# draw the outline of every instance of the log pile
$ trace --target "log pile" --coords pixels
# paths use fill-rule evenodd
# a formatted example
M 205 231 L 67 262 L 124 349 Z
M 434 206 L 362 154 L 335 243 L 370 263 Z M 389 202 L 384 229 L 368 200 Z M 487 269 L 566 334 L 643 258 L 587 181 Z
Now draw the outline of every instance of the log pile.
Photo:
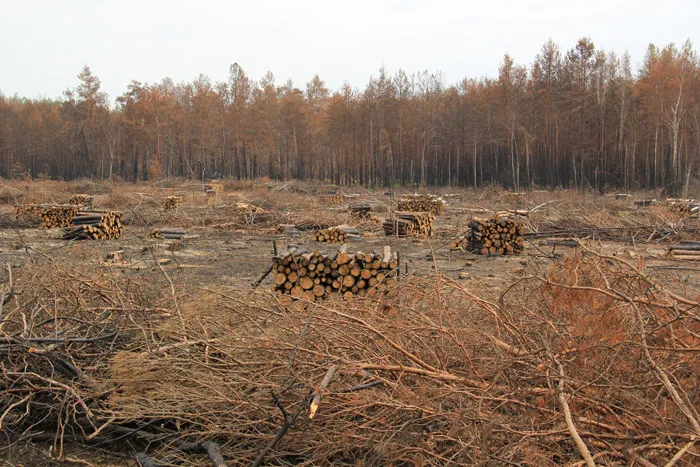
M 385 219 L 382 225 L 386 236 L 409 236 L 430 237 L 432 234 L 432 224 L 436 216 L 429 212 L 403 212 L 395 211 L 390 219 Z
M 39 223 L 40 219 L 42 210 L 42 206 L 37 204 L 19 204 L 15 206 L 14 212 L 16 219 L 23 218 Z
M 697 217 L 700 212 L 700 204 L 698 201 L 691 199 L 679 199 L 671 198 L 667 200 L 670 210 L 682 216 L 689 217 Z
M 315 241 L 321 242 L 336 243 L 342 244 L 346 242 L 348 238 L 348 234 L 341 229 L 336 227 L 329 228 L 320 230 L 315 230 L 313 234 Z
M 87 194 L 73 194 L 69 201 L 69 204 L 79 206 L 84 209 L 92 209 L 93 207 L 94 198 Z
M 224 189 L 223 185 L 216 183 L 214 183 L 204 184 L 203 189 L 204 193 L 209 196 L 216 196 L 222 193 L 223 193 Z
M 371 216 L 370 212 L 372 206 L 364 204 L 356 204 L 349 207 L 349 211 L 352 218 L 360 220 L 370 220 Z
M 678 244 L 669 246 L 667 253 L 667 256 L 671 258 L 680 260 L 700 262 L 700 241 L 690 240 L 681 240 Z
M 167 239 L 180 240 L 184 237 L 185 233 L 184 229 L 170 228 L 156 228 L 151 230 L 149 234 L 149 238 L 160 239 Z
M 236 214 L 247 215 L 264 213 L 265 211 L 263 208 L 246 203 L 242 202 L 236 202 L 233 207 L 234 213 Z
M 333 294 L 341 295 L 346 298 L 374 296 L 380 288 L 389 288 L 394 285 L 399 266 L 397 257 L 387 245 L 382 253 L 350 253 L 342 252 L 331 255 L 323 255 L 317 251 L 310 253 L 294 249 L 284 252 L 274 258 L 271 271 L 274 275 L 273 291 L 312 301 Z
M 524 248 L 524 227 L 516 220 L 506 217 L 500 217 L 487 220 L 473 220 L 468 224 L 470 229 L 466 236 L 467 250 L 484 255 L 503 254 L 516 254 L 522 252 Z
M 526 193 L 522 192 L 512 192 L 510 193 L 505 193 L 503 197 L 507 202 L 514 203 L 518 203 L 524 200 Z
M 440 215 L 444 209 L 445 202 L 441 197 L 430 194 L 413 194 L 411 195 L 404 195 L 399 201 L 397 207 L 397 211 L 423 212 L 427 212 L 435 216 Z
M 332 193 L 334 194 L 328 194 L 320 196 L 321 201 L 326 205 L 331 206 L 343 204 L 347 197 L 343 194 L 338 194 Z
M 645 199 L 641 200 L 635 200 L 633 204 L 637 207 L 647 207 L 652 205 L 656 203 L 656 199 Z
M 168 196 L 164 198 L 162 203 L 164 212 L 165 211 L 172 210 L 176 210 L 180 205 L 182 202 L 182 198 L 179 196 Z
M 17 218 L 24 217 L 28 218 L 34 221 L 38 221 L 43 228 L 57 228 L 69 226 L 73 217 L 79 213 L 79 207 L 71 204 L 63 205 L 41 204 L 43 205 L 29 204 L 16 206 L 14 211 Z
M 80 213 L 72 219 L 72 226 L 64 229 L 62 239 L 67 240 L 91 239 L 100 240 L 116 239 L 120 237 L 122 232 L 122 212 L 108 210 L 106 211 L 84 211 Z

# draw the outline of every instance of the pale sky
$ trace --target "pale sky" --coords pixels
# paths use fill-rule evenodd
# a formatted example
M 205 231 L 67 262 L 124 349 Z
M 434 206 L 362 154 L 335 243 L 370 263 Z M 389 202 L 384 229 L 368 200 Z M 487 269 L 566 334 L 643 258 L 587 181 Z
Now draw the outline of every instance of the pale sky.
M 130 80 L 152 83 L 170 76 L 175 82 L 190 81 L 203 73 L 215 81 L 226 81 L 230 64 L 238 62 L 252 79 L 258 80 L 270 69 L 280 85 L 290 78 L 301 89 L 317 72 L 332 91 L 340 88 L 346 79 L 354 88 L 362 88 L 383 64 L 391 75 L 402 67 L 408 74 L 424 70 L 443 72 L 448 85 L 467 77 L 495 76 L 504 53 L 509 52 L 516 63 L 529 65 L 550 36 L 560 47 L 563 55 L 581 37 L 590 36 L 597 48 L 630 52 L 634 69 L 642 61 L 649 42 L 662 46 L 674 41 L 679 47 L 687 38 L 700 48 L 700 0 L 589 0 L 585 1 L 547 0 L 423 1 L 375 0 L 313 1 L 99 0 L 0 0 L 0 91 L 7 96 L 56 97 L 77 84 L 76 76 L 86 63 L 100 79 L 111 100 L 124 93 Z

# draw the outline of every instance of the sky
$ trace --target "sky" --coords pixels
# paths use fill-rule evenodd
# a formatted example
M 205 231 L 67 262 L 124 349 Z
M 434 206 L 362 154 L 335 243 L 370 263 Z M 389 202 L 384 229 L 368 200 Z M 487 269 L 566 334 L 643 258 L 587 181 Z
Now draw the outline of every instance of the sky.
M 383 65 L 390 75 L 403 68 L 408 74 L 421 71 L 442 72 L 447 84 L 457 83 L 465 77 L 497 76 L 498 66 L 507 51 L 517 64 L 530 65 L 545 42 L 551 37 L 565 53 L 582 37 L 590 37 L 598 49 L 630 52 L 634 68 L 642 61 L 649 42 L 662 46 L 674 41 L 679 46 L 689 38 L 697 50 L 700 39 L 700 0 L 573 1 L 529 0 L 444 1 L 386 0 L 315 1 L 99 0 L 0 0 L 0 91 L 7 96 L 56 98 L 77 84 L 76 76 L 85 64 L 101 79 L 103 89 L 112 100 L 123 93 L 131 80 L 153 83 L 168 77 L 176 82 L 191 81 L 203 73 L 215 82 L 227 80 L 230 65 L 237 62 L 252 79 L 259 80 L 269 70 L 280 85 L 290 79 L 301 89 L 317 73 L 331 90 L 338 90 L 346 80 L 355 88 L 362 88 Z

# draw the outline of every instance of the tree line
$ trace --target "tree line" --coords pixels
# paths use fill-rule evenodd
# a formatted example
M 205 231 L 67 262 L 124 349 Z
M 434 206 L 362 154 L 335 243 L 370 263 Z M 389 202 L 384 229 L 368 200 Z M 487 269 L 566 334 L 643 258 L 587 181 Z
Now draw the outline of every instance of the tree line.
M 665 188 L 676 194 L 700 167 L 700 62 L 692 44 L 659 46 L 651 45 L 635 74 L 628 55 L 596 48 L 590 38 L 581 38 L 571 50 L 563 51 L 551 39 L 545 43 L 530 65 L 518 65 L 507 53 L 501 62 L 497 78 L 468 78 L 448 86 L 440 73 L 419 72 L 410 75 L 401 70 L 390 76 L 383 67 L 360 91 L 347 83 L 331 92 L 317 74 L 301 90 L 290 81 L 278 85 L 271 73 L 254 82 L 238 64 L 231 65 L 227 82 L 213 82 L 203 74 L 191 82 L 177 84 L 168 78 L 153 84 L 132 81 L 112 105 L 100 88 L 100 81 L 87 66 L 79 73 L 77 86 L 55 100 L 0 96 L 0 176 L 13 179 L 23 174 L 66 179 L 82 177 L 136 181 L 165 177 L 217 177 L 327 180 L 343 185 L 385 186 L 422 184 L 478 187 L 492 182 L 522 190 L 535 186 L 589 188 Z

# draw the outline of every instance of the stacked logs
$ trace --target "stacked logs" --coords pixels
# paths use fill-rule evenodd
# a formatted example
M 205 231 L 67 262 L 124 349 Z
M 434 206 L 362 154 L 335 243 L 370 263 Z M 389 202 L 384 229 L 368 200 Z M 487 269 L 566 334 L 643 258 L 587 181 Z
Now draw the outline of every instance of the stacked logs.
M 42 228 L 57 228 L 70 226 L 74 217 L 78 214 L 79 210 L 78 206 L 72 205 L 43 205 L 40 212 L 41 224 Z
M 430 194 L 413 194 L 403 196 L 399 201 L 397 207 L 397 211 L 426 212 L 430 213 L 436 216 L 441 214 L 445 204 L 445 201 L 440 197 Z
M 371 216 L 370 212 L 372 206 L 364 204 L 356 204 L 349 207 L 350 216 L 355 219 L 362 220 L 370 220 Z
M 210 183 L 204 185 L 203 188 L 204 193 L 209 196 L 216 196 L 220 194 L 221 193 L 223 193 L 224 189 L 223 185 L 216 183 Z
M 700 212 L 700 204 L 698 201 L 691 199 L 679 199 L 671 198 L 667 200 L 670 210 L 682 216 L 691 217 L 697 217 Z
M 468 225 L 470 229 L 466 237 L 467 245 L 467 250 L 484 255 L 495 254 L 514 254 L 522 252 L 524 248 L 524 227 L 517 220 L 506 217 L 500 217 L 487 220 L 472 220 Z
M 233 207 L 234 213 L 237 214 L 241 214 L 246 215 L 263 213 L 265 212 L 263 208 L 246 203 L 242 202 L 236 202 Z
M 325 205 L 332 206 L 342 204 L 345 202 L 346 198 L 345 194 L 337 194 L 333 193 L 331 194 L 321 195 L 320 199 Z
M 348 234 L 341 229 L 336 227 L 329 228 L 320 230 L 315 230 L 313 234 L 314 240 L 320 242 L 337 243 L 342 244 L 346 242 L 348 238 Z
M 430 237 L 432 234 L 432 224 L 435 218 L 434 214 L 427 212 L 403 212 L 395 211 L 390 219 L 385 219 L 382 225 L 386 236 L 411 236 Z
M 79 206 L 85 209 L 92 209 L 93 207 L 94 198 L 87 194 L 73 194 L 69 201 L 69 204 Z
M 85 211 L 73 218 L 71 227 L 65 228 L 63 232 L 63 240 L 92 239 L 99 239 L 103 240 L 119 238 L 122 232 L 122 223 L 121 221 L 122 213 L 115 211 L 107 210 L 109 211 Z
M 468 237 L 465 235 L 461 235 L 451 241 L 450 248 L 453 249 L 466 250 L 469 248 L 469 244 Z
M 272 271 L 274 278 L 273 290 L 297 298 L 313 301 L 332 294 L 342 295 L 346 298 L 370 296 L 375 296 L 379 288 L 389 288 L 395 284 L 395 278 L 398 274 L 398 259 L 387 245 L 383 254 L 358 252 L 353 254 L 342 252 L 331 255 L 323 255 L 319 252 L 307 253 L 294 249 L 284 252 L 273 259 Z
M 183 199 L 179 196 L 168 196 L 164 198 L 162 203 L 164 212 L 165 211 L 172 210 L 176 210 L 180 205 Z
M 160 239 L 164 239 L 181 240 L 185 236 L 185 232 L 183 229 L 169 228 L 156 228 L 151 230 L 149 234 L 149 238 Z
M 688 240 L 681 240 L 678 244 L 669 246 L 667 256 L 671 258 L 680 260 L 700 262 L 700 241 Z
M 35 204 L 19 204 L 15 206 L 14 212 L 16 219 L 23 218 L 28 218 L 34 221 L 39 222 L 42 210 L 42 206 Z

